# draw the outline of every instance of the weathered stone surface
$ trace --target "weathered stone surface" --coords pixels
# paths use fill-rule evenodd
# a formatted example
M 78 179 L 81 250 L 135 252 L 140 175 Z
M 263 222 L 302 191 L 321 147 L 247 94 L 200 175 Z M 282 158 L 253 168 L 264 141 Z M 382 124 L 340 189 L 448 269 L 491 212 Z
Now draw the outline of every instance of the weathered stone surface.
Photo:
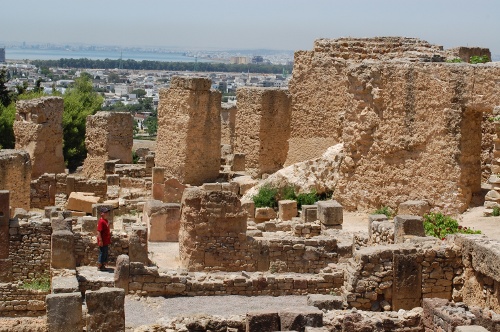
M 315 327 L 321 327 L 323 324 L 323 312 L 315 307 L 303 307 L 301 308 L 292 308 L 283 310 L 279 312 L 281 328 L 282 331 L 304 331 L 306 326 Z
M 205 191 L 199 188 L 187 188 L 184 193 L 182 200 L 181 215 L 181 222 L 179 236 L 179 254 L 182 266 L 193 271 L 208 269 L 217 269 L 231 271 L 244 269 L 245 263 L 238 266 L 233 263 L 237 260 L 246 261 L 245 254 L 247 219 L 246 212 L 241 209 L 241 203 L 237 195 L 228 191 Z M 225 245 L 230 239 L 231 247 Z M 203 238 L 203 241 L 197 241 L 198 238 Z
M 83 171 L 87 177 L 99 179 L 105 177 L 105 173 L 104 163 L 110 160 L 116 160 L 117 163 L 132 163 L 133 127 L 133 118 L 131 114 L 127 112 L 109 112 L 101 111 L 87 117 L 86 128 L 86 137 L 85 142 L 88 153 L 83 166 Z
M 184 185 L 174 178 L 170 178 L 165 181 L 163 185 L 163 197 L 162 201 L 166 202 L 167 203 L 180 203 L 182 198 L 183 192 L 188 187 Z
M 341 225 L 343 222 L 343 209 L 341 205 L 336 201 L 319 201 L 317 204 L 317 213 L 319 221 L 323 224 L 328 226 L 337 225 Z
M 30 100 L 21 100 L 16 103 L 16 119 L 13 125 L 14 134 L 16 139 L 15 149 L 27 151 L 30 155 L 32 168 L 32 178 L 35 179 L 45 173 L 64 173 L 65 169 L 65 165 L 63 155 L 63 130 L 62 126 L 63 100 L 61 97 L 43 97 Z
M 76 276 L 72 275 L 68 276 L 56 276 L 51 279 L 51 285 L 52 293 L 56 294 L 59 293 L 72 293 L 79 292 L 79 285 Z
M 256 186 L 259 182 L 251 177 L 249 176 L 241 176 L 233 179 L 232 182 L 237 183 L 239 186 L 239 194 L 241 195 L 245 195 L 252 187 Z M 251 199 L 251 197 L 247 197 L 247 199 Z M 257 193 L 256 191 L 255 194 Z
M 255 216 L 255 203 L 252 201 L 254 200 L 241 200 L 241 206 L 243 210 L 247 212 L 247 214 L 248 218 L 253 219 Z
M 423 225 L 423 221 L 422 217 L 418 216 L 404 215 L 399 215 L 394 218 L 394 243 L 400 243 L 404 242 L 405 236 L 418 236 L 422 237 L 425 236 L 425 233 Z
M 86 324 L 88 332 L 104 332 L 125 331 L 125 313 L 124 308 L 125 294 L 123 289 L 103 287 L 97 291 L 87 291 L 85 294 L 88 312 Z
M 393 281 L 392 298 L 392 308 L 396 311 L 400 309 L 410 310 L 410 309 L 421 306 L 422 280 L 421 266 L 417 261 L 417 255 L 406 252 L 394 253 Z
M 251 312 L 247 313 L 246 318 L 246 332 L 268 332 L 279 331 L 281 330 L 280 323 L 280 317 L 277 312 L 261 311 L 258 312 Z
M 7 259 L 9 256 L 9 230 L 10 208 L 10 192 L 7 190 L 0 190 L 0 259 Z
M 326 310 L 332 310 L 336 309 L 338 310 L 342 309 L 344 305 L 343 298 L 339 296 L 320 294 L 309 294 L 307 297 L 307 305 L 316 307 L 321 310 L 325 309 Z
M 2 149 L 0 152 L 0 168 L 3 172 L 0 172 L 0 190 L 10 190 L 10 206 L 13 208 L 22 208 L 28 210 L 30 209 L 30 194 L 31 172 L 31 164 L 30 155 L 25 151 L 20 150 Z
M 413 200 L 409 200 L 400 204 L 398 208 L 398 214 L 401 215 L 408 215 L 423 216 L 428 213 L 429 213 L 430 209 L 428 202 L 424 201 Z
M 148 236 L 147 227 L 139 226 L 132 226 L 131 233 L 129 240 L 129 257 L 131 262 L 139 262 L 145 264 L 149 264 L 148 251 L 148 242 L 147 238 Z
M 124 289 L 125 294 L 128 294 L 129 290 L 130 263 L 129 255 L 118 255 L 116 263 L 116 267 L 114 275 L 114 283 L 115 287 Z
M 85 216 L 81 218 L 82 230 L 84 232 L 96 233 L 97 229 L 97 226 L 98 218 L 96 217 L 89 216 Z
M 68 210 L 81 211 L 87 213 L 92 213 L 92 205 L 98 203 L 101 199 L 92 193 L 76 192 L 72 192 L 69 197 L 66 206 Z
M 51 267 L 58 269 L 75 269 L 76 265 L 75 255 L 74 250 L 74 237 L 72 231 L 62 230 L 53 232 L 51 238 Z
M 181 183 L 197 185 L 215 180 L 219 175 L 221 153 L 220 149 L 221 135 L 221 124 L 220 117 L 221 93 L 217 91 L 210 91 L 211 80 L 204 78 L 195 78 L 173 77 L 169 89 L 160 89 L 160 100 L 158 108 L 158 136 L 156 150 L 156 166 L 165 167 L 165 176 L 178 179 Z
M 494 80 L 500 73 L 500 66 L 493 64 L 482 66 L 464 64 L 432 63 L 388 60 L 396 57 L 413 58 L 420 52 L 421 41 L 397 38 L 403 42 L 399 45 L 390 38 L 350 40 L 352 46 L 344 47 L 345 39 L 334 40 L 318 39 L 312 51 L 299 51 L 295 53 L 293 77 L 289 85 L 293 105 L 289 154 L 286 165 L 319 157 L 330 146 L 343 141 L 345 158 L 339 170 L 339 181 L 333 197 L 347 210 L 368 210 L 382 206 L 388 206 L 395 210 L 399 204 L 410 199 L 426 199 L 431 206 L 447 213 L 463 212 L 468 206 L 473 194 L 480 190 L 481 178 L 481 112 L 489 112 L 500 103 L 500 98 Z M 383 52 L 372 52 L 372 45 L 383 43 L 390 39 Z M 368 64 L 361 61 L 366 58 L 373 58 Z M 438 49 L 432 45 L 429 49 Z
M 78 332 L 82 331 L 83 324 L 82 313 L 82 303 L 81 294 L 78 292 L 71 292 L 73 293 L 51 294 L 47 295 L 46 298 L 47 325 L 48 331 L 55 332 Z
M 422 301 L 423 315 L 422 320 L 424 327 L 430 331 L 434 331 L 435 330 L 434 321 L 434 309 L 445 305 L 448 303 L 448 299 L 434 298 L 423 298 Z
M 472 325 L 468 326 L 457 326 L 454 331 L 457 332 L 488 332 L 488 330 L 481 326 L 475 325 Z
M 278 202 L 278 218 L 283 221 L 288 221 L 297 216 L 298 211 L 297 210 L 297 201 L 293 200 L 282 200 Z
M 180 216 L 180 204 L 172 203 L 166 203 L 156 200 L 150 200 L 145 203 L 143 210 L 143 220 L 146 224 L 148 228 L 148 240 L 152 242 L 177 242 L 179 238 Z
M 269 207 L 261 207 L 255 209 L 255 222 L 260 223 L 273 219 L 277 218 L 277 215 L 274 209 Z
M 245 171 L 254 176 L 259 177 L 264 173 L 273 173 L 281 169 L 286 159 L 288 148 L 288 140 L 290 132 L 291 98 L 287 90 L 271 88 L 260 88 L 246 87 L 237 89 L 238 111 L 235 129 L 236 137 L 234 151 L 245 154 Z
M 318 206 L 316 205 L 302 205 L 301 209 L 302 209 L 301 217 L 303 221 L 307 223 L 312 222 L 318 220 L 318 214 L 317 216 Z

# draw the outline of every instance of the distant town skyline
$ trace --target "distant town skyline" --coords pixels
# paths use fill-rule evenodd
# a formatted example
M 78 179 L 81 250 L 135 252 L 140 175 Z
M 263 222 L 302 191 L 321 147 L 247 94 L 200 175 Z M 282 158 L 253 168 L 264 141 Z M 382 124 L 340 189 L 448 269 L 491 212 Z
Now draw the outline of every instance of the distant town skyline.
M 1 5 L 4 13 L 0 22 L 0 42 L 9 42 L 141 46 L 153 46 L 176 49 L 244 49 L 311 50 L 315 39 L 324 38 L 389 36 L 416 37 L 445 47 L 468 46 L 488 47 L 494 55 L 500 54 L 500 38 L 496 37 L 500 29 L 500 21 L 496 17 L 500 10 L 500 1 L 486 0 L 479 4 L 462 0 L 426 0 L 416 1 L 394 0 L 353 0 L 349 1 L 317 0 L 308 1 L 298 0 L 244 1 L 218 0 L 210 2 L 202 0 L 150 0 L 143 2 L 124 0 L 93 0 L 81 1 L 47 0 L 42 2 L 33 0 L 26 0 L 19 4 Z

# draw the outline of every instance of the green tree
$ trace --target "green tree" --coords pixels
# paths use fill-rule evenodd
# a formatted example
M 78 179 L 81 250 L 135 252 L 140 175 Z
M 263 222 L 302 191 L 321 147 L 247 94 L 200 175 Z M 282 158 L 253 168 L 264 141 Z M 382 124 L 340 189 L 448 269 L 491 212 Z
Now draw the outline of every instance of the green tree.
M 66 163 L 69 169 L 73 171 L 82 164 L 86 156 L 85 139 L 86 120 L 87 116 L 95 114 L 101 107 L 103 99 L 99 94 L 93 91 L 92 83 L 88 76 L 84 75 L 75 80 L 74 84 L 67 90 L 63 96 L 64 101 L 63 124 L 63 137 L 64 141 L 63 152 Z
M 6 85 L 8 81 L 5 69 L 1 69 L 3 70 L 0 70 L 0 104 L 1 104 L 5 107 L 7 107 L 11 102 L 12 101 L 11 94 Z
M 9 149 L 13 149 L 15 145 L 15 139 L 13 129 L 13 123 L 15 119 L 16 110 L 14 101 L 6 107 L 0 104 L 0 149 L 2 148 Z
M 142 98 L 146 96 L 146 91 L 143 89 L 136 89 L 132 91 L 132 94 L 136 94 L 137 98 Z
M 145 119 L 143 123 L 144 125 L 146 130 L 150 136 L 152 136 L 156 135 L 157 131 L 158 122 L 156 116 L 149 116 L 149 117 Z

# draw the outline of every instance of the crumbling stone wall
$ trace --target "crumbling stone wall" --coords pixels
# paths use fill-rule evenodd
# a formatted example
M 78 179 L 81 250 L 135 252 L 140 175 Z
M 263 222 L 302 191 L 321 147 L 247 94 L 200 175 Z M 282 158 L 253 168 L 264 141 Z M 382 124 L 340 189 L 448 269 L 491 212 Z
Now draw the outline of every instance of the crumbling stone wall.
M 60 173 L 62 174 L 43 174 L 38 179 L 31 181 L 30 188 L 31 208 L 37 208 L 42 209 L 48 206 L 52 206 L 56 204 L 56 195 L 68 195 L 72 192 L 87 192 L 103 198 L 106 196 L 107 189 L 107 185 L 105 180 L 88 179 L 88 178 Z
M 244 295 L 248 296 L 267 295 L 293 295 L 313 293 L 318 294 L 328 294 L 341 286 L 343 279 L 343 272 L 335 271 L 323 272 L 319 274 L 295 274 L 291 275 L 266 273 L 247 273 L 243 275 L 233 273 L 219 272 L 215 274 L 211 273 L 199 272 L 195 274 L 187 274 L 173 270 L 169 271 L 159 271 L 157 267 L 145 266 L 140 263 L 130 263 L 129 293 L 144 296 L 188 296 L 227 295 Z
M 211 182 L 217 178 L 219 173 L 221 153 L 220 147 L 221 137 L 221 121 L 220 117 L 221 93 L 217 91 L 210 91 L 211 80 L 203 78 L 195 78 L 173 77 L 169 89 L 160 89 L 160 100 L 158 108 L 158 131 L 155 162 L 157 166 L 164 167 L 166 178 L 175 178 L 182 183 L 187 184 L 200 185 L 205 182 Z
M 343 141 L 345 158 L 340 170 L 340 178 L 334 197 L 348 210 L 358 209 L 363 210 L 384 206 L 397 207 L 399 203 L 411 199 L 427 199 L 434 208 L 453 213 L 465 211 L 473 194 L 480 190 L 481 172 L 481 112 L 491 112 L 500 102 L 499 86 L 494 81 L 500 73 L 500 66 L 494 64 L 478 65 L 443 63 L 426 63 L 422 61 L 443 61 L 447 52 L 406 39 L 396 43 L 375 43 L 371 46 L 362 40 L 358 43 L 342 40 L 316 40 L 314 51 L 295 53 L 294 76 L 290 84 L 293 105 L 289 156 L 286 164 L 315 157 L 329 145 Z
M 0 283 L 0 317 L 12 317 L 41 316 L 46 314 L 45 297 L 49 292 L 47 291 L 42 291 L 22 289 L 17 283 Z
M 367 310 L 372 310 L 389 305 L 395 310 L 403 309 L 407 310 L 421 305 L 422 298 L 440 298 L 451 300 L 456 289 L 461 288 L 462 282 L 460 276 L 463 272 L 462 257 L 458 248 L 452 244 L 442 245 L 432 238 L 420 245 L 406 243 L 393 245 L 368 247 L 355 251 L 353 258 L 348 261 L 347 271 L 343 288 L 344 295 L 350 307 Z
M 29 154 L 26 151 L 5 149 L 0 151 L 0 190 L 10 190 L 10 206 L 13 208 L 22 208 L 29 211 L 30 205 L 30 193 L 31 171 L 31 163 Z
M 11 221 L 9 233 L 10 233 L 10 249 L 9 258 L 12 263 L 12 280 L 31 280 L 45 276 L 48 277 L 50 272 L 50 263 L 51 241 L 50 239 L 52 231 L 51 223 L 48 219 L 42 220 L 29 220 L 28 217 Z
M 30 155 L 32 167 L 32 178 L 36 179 L 44 173 L 64 173 L 65 167 L 63 152 L 63 139 L 62 116 L 64 108 L 62 97 L 43 97 L 30 100 L 21 100 L 16 103 L 16 119 L 14 122 L 13 127 L 16 140 L 15 148 L 21 150 L 27 151 Z
M 89 178 L 100 179 L 104 178 L 105 172 L 104 163 L 109 160 L 118 160 L 119 163 L 132 163 L 133 129 L 133 118 L 131 114 L 127 112 L 106 112 L 102 111 L 87 117 L 85 142 L 87 150 L 87 157 L 84 162 L 83 169 L 84 174 Z
M 264 173 L 272 174 L 282 168 L 286 159 L 288 148 L 288 140 L 290 133 L 291 97 L 287 90 L 270 88 L 256 88 L 246 87 L 237 89 L 238 111 L 236 121 L 235 132 L 236 138 L 234 148 L 234 153 L 241 153 L 245 154 L 245 167 L 246 171 L 254 176 L 259 176 Z

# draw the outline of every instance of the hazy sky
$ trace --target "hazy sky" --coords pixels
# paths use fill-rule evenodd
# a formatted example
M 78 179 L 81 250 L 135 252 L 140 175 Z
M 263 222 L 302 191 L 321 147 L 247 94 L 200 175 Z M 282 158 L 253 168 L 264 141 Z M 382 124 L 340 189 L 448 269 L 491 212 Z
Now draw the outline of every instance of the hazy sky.
M 417 37 L 446 47 L 471 46 L 489 47 L 493 54 L 500 54 L 500 0 L 467 1 L 463 0 L 308 0 L 153 0 L 44 0 L 28 0 L 18 1 L 0 0 L 0 41 L 25 41 L 31 43 L 62 43 L 99 44 L 129 46 L 153 46 L 210 49 L 233 48 L 263 48 L 292 50 L 311 49 L 315 39 L 320 38 L 391 36 Z

